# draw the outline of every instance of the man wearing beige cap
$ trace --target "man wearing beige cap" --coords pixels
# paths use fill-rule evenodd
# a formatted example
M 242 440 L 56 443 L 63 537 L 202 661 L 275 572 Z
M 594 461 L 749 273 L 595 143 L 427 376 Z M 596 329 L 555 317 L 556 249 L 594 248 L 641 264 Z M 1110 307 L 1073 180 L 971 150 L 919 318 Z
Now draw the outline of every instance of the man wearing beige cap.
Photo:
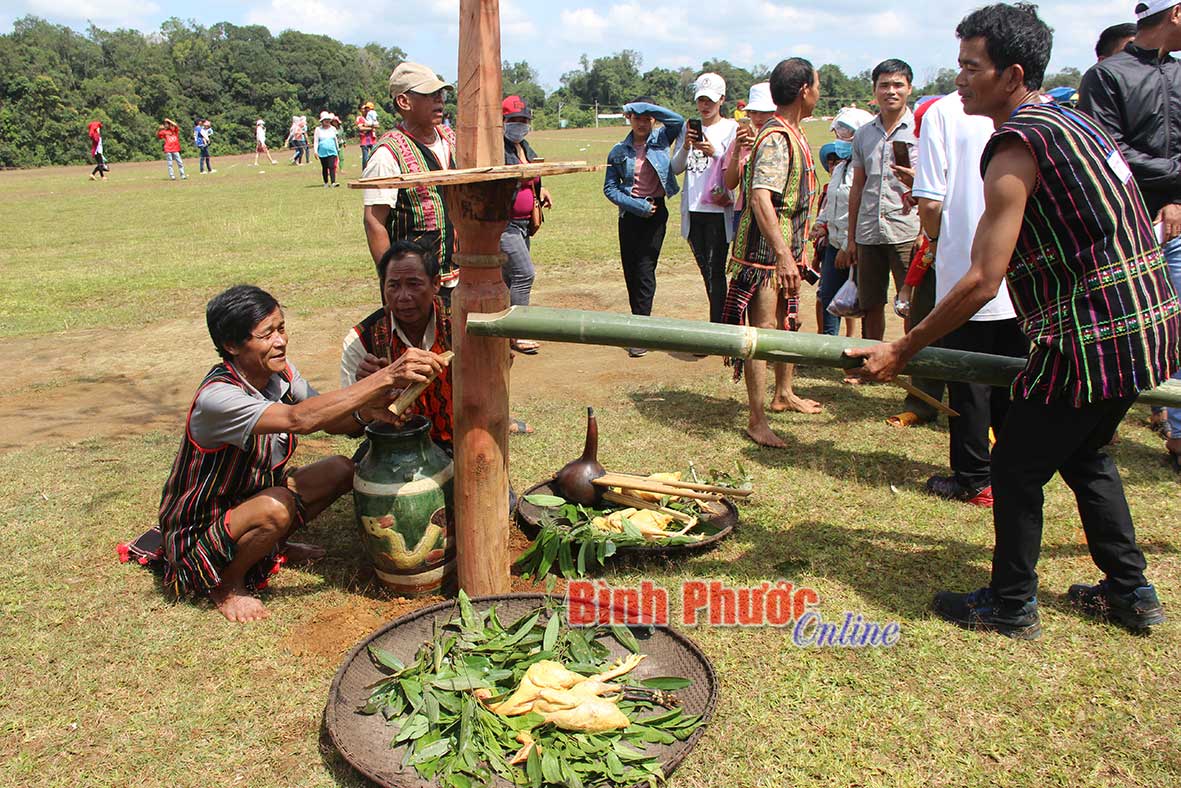
M 421 64 L 403 62 L 390 75 L 389 89 L 401 118 L 397 126 L 377 140 L 363 172 L 363 179 L 455 168 L 455 137 L 451 130 L 442 126 L 445 91 L 454 87 L 436 76 L 433 70 Z M 440 298 L 449 306 L 451 293 L 458 280 L 458 270 L 452 264 L 453 229 L 446 217 L 444 201 L 437 187 L 421 186 L 411 189 L 367 189 L 364 194 L 364 225 L 370 252 L 376 266 L 394 241 L 412 240 L 434 251 L 441 266 Z

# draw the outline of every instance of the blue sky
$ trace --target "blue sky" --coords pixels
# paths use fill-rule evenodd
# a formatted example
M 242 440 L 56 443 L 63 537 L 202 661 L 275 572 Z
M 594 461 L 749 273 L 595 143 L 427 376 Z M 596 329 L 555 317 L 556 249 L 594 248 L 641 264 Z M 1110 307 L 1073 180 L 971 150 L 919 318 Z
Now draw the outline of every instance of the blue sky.
M 645 68 L 695 66 L 710 57 L 722 57 L 738 65 L 771 64 L 786 56 L 805 56 L 817 64 L 830 62 L 853 74 L 887 57 L 900 57 L 910 62 L 920 83 L 941 67 L 954 66 L 957 48 L 953 29 L 962 16 L 985 0 L 918 0 L 890 5 L 859 0 L 795 3 L 743 0 L 709 3 L 662 0 L 593 1 L 501 0 L 502 56 L 510 61 L 526 60 L 538 71 L 547 90 L 557 87 L 562 73 L 576 67 L 583 52 L 594 58 L 626 48 L 640 51 Z M 0 12 L 0 30 L 10 33 L 13 20 L 29 13 L 84 31 L 88 20 L 103 28 L 129 27 L 145 31 L 156 30 L 164 19 L 174 16 L 207 24 L 224 21 L 267 25 L 274 34 L 288 28 L 329 35 L 357 45 L 372 41 L 401 47 L 412 59 L 429 64 L 445 76 L 454 77 L 457 54 L 458 0 L 368 0 L 210 0 L 199 3 L 157 0 L 8 0 Z M 1051 72 L 1070 65 L 1084 69 L 1092 65 L 1094 41 L 1104 26 L 1133 19 L 1134 0 L 1058 0 L 1040 3 L 1041 14 L 1056 31 Z M 406 24 L 405 8 L 418 9 L 414 25 Z

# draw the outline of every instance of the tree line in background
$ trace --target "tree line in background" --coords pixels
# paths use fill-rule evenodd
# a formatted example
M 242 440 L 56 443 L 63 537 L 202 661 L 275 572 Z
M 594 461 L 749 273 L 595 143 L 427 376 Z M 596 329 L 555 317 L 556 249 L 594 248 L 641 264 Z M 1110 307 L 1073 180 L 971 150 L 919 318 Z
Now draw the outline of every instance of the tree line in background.
M 0 35 L 0 168 L 82 163 L 88 159 L 87 122 L 103 121 L 105 153 L 111 161 L 144 160 L 161 156 L 155 131 L 163 117 L 171 117 L 187 132 L 199 118 L 209 118 L 215 131 L 210 152 L 218 156 L 254 148 L 254 120 L 265 119 L 269 143 L 277 148 L 286 136 L 292 115 L 307 115 L 311 126 L 322 109 L 338 114 L 351 134 L 353 112 L 363 100 L 375 101 L 384 127 L 392 126 L 394 106 L 386 90 L 389 73 L 406 58 L 402 49 L 371 43 L 359 47 L 326 37 L 288 30 L 274 37 L 265 26 L 219 23 L 208 27 L 172 18 L 151 35 L 124 29 L 106 31 L 91 25 L 85 35 L 30 15 L 16 21 L 10 34 Z M 528 62 L 503 63 L 504 93 L 521 95 L 535 110 L 535 128 L 595 126 L 595 112 L 618 112 L 623 104 L 642 95 L 684 114 L 694 113 L 692 87 L 697 74 L 711 70 L 727 80 L 729 109 L 770 72 L 769 66 L 738 67 L 725 60 L 707 60 L 697 69 L 642 68 L 642 56 L 632 49 L 599 58 L 582 57 L 579 68 L 563 74 L 560 88 L 547 94 Z M 837 64 L 819 65 L 822 98 L 816 114 L 830 115 L 851 102 L 867 107 L 873 93 L 868 70 L 848 77 Z M 916 88 L 915 96 L 954 91 L 955 69 L 940 69 Z M 1071 67 L 1049 77 L 1046 87 L 1079 85 L 1080 71 Z M 448 105 L 454 117 L 453 96 Z

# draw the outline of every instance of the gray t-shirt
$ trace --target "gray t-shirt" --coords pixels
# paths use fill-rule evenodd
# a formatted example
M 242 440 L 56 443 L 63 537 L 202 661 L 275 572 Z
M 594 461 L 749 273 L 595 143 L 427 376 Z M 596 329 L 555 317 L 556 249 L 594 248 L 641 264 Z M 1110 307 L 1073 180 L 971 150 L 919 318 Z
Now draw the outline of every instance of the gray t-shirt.
M 865 182 L 856 223 L 856 242 L 862 244 L 899 244 L 913 241 L 919 233 L 920 225 L 917 209 L 911 208 L 909 213 L 903 213 L 902 193 L 907 189 L 894 175 L 890 168 L 893 163 L 893 141 L 901 141 L 908 145 L 911 163 L 917 162 L 917 140 L 914 134 L 914 116 L 910 109 L 888 135 L 882 124 L 880 114 L 857 130 L 853 143 L 852 166 L 864 170 Z
M 319 394 L 300 374 L 293 364 L 288 364 L 292 379 L 290 383 L 277 373 L 272 375 L 263 391 L 256 390 L 238 370 L 229 365 L 243 383 L 243 387 L 229 383 L 217 382 L 205 387 L 196 398 L 189 419 L 189 435 L 200 447 L 213 450 L 227 444 L 245 450 L 252 440 L 254 427 L 265 410 L 283 398 L 289 391 L 297 403 Z M 281 456 L 286 454 L 288 437 L 285 433 L 269 435 L 273 442 L 273 454 Z

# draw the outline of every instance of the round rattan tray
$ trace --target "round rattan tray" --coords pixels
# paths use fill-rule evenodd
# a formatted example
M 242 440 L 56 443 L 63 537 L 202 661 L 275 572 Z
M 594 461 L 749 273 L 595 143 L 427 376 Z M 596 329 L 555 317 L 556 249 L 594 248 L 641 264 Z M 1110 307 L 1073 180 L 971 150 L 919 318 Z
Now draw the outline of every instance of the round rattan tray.
M 632 558 L 650 557 L 655 558 L 669 557 L 711 549 L 733 532 L 739 521 L 738 507 L 728 498 L 721 501 L 726 511 L 713 516 L 703 517 L 695 532 L 705 534 L 704 538 L 691 544 L 660 546 L 619 546 L 616 555 Z M 556 489 L 554 480 L 550 479 L 534 485 L 519 497 L 515 511 L 515 520 L 522 532 L 531 539 L 536 538 L 545 508 L 534 505 L 525 500 L 525 496 L 539 494 L 560 496 Z
M 346 657 L 332 682 L 325 714 L 325 725 L 332 742 L 345 759 L 361 774 L 385 788 L 428 788 L 437 784 L 420 779 L 413 768 L 401 768 L 404 747 L 390 748 L 396 731 L 381 716 L 356 713 L 368 698 L 368 686 L 385 675 L 373 664 L 366 649 L 371 643 L 389 651 L 409 664 L 420 646 L 431 639 L 434 621 L 445 622 L 455 613 L 456 602 L 449 601 L 421 609 L 391 622 L 364 639 Z M 676 693 L 686 713 L 702 715 L 707 724 L 717 702 L 717 680 L 711 663 L 691 639 L 667 627 L 633 627 L 642 652 L 649 655 L 631 675 L 638 679 L 660 676 L 679 676 L 693 680 L 693 685 Z M 510 594 L 474 598 L 471 603 L 479 611 L 495 603 L 498 615 L 508 621 L 540 606 L 546 597 L 540 594 Z M 676 769 L 704 732 L 704 724 L 686 740 L 667 745 L 649 744 L 648 751 L 660 759 L 666 776 Z M 611 649 L 613 659 L 628 652 L 612 638 L 601 641 Z M 511 786 L 498 777 L 496 785 Z

